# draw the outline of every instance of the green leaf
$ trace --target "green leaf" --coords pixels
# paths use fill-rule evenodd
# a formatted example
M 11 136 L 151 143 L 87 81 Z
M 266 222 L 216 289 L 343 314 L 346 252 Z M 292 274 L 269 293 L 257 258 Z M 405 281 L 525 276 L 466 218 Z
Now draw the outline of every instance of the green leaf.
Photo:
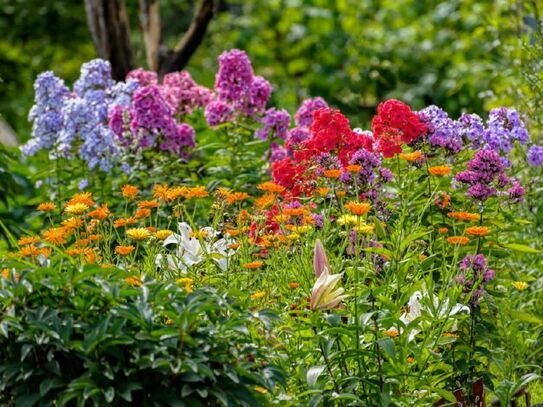
M 511 250 L 526 253 L 533 253 L 533 254 L 537 253 L 541 253 L 541 250 L 538 250 L 526 245 L 517 243 L 512 243 L 508 244 L 501 244 L 501 247 L 507 248 Z
M 308 371 L 306 376 L 306 380 L 309 388 L 315 388 L 316 386 L 317 381 L 319 377 L 325 369 L 326 367 L 325 365 L 321 365 L 319 366 L 312 366 Z

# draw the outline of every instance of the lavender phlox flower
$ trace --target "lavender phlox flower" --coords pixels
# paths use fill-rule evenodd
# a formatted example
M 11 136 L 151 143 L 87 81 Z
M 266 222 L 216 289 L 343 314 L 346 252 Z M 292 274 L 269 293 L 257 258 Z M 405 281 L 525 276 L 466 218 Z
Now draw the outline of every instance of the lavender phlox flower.
M 290 115 L 285 109 L 269 108 L 261 120 L 262 125 L 264 126 L 256 131 L 256 136 L 262 140 L 266 140 L 271 136 L 285 140 L 287 138 L 289 125 L 291 120 Z

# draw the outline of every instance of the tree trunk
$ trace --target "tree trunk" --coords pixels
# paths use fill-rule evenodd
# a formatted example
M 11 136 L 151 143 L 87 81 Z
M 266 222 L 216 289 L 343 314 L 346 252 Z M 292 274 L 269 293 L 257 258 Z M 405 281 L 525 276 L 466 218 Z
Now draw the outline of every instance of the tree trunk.
M 130 38 L 130 30 L 126 7 L 125 0 L 85 0 L 85 5 L 89 30 L 99 57 L 109 60 L 112 66 L 112 75 L 115 80 L 124 80 L 127 73 L 134 67 Z
M 148 68 L 154 71 L 158 71 L 159 67 L 159 50 L 161 38 L 160 7 L 159 0 L 139 0 L 140 10 L 139 17 L 145 45 Z
M 161 77 L 166 73 L 181 70 L 185 66 L 200 44 L 203 40 L 209 23 L 213 17 L 215 10 L 214 0 L 201 0 L 195 15 L 188 29 L 173 51 L 171 51 L 165 55 L 160 64 L 159 73 Z

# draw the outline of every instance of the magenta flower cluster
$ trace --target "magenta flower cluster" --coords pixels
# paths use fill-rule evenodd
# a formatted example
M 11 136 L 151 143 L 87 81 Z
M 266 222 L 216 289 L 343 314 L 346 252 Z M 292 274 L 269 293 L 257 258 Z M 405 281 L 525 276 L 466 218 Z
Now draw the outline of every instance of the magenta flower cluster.
M 507 177 L 504 172 L 504 164 L 502 158 L 497 152 L 489 148 L 485 148 L 476 152 L 474 158 L 468 162 L 467 167 L 468 169 L 457 174 L 455 178 L 458 182 L 468 185 L 467 196 L 473 199 L 483 202 L 489 198 L 498 195 L 499 191 L 510 185 L 509 193 L 513 201 L 518 202 L 522 200 L 524 195 L 524 191 L 518 182 Z
M 267 80 L 260 76 L 255 76 L 251 62 L 245 52 L 237 49 L 233 49 L 222 53 L 219 57 L 219 67 L 216 77 L 214 88 L 215 93 L 206 105 L 205 116 L 209 125 L 216 126 L 240 116 L 256 117 L 264 112 L 272 91 L 272 86 Z
M 463 291 L 470 294 L 470 303 L 474 306 L 478 306 L 481 297 L 484 293 L 486 284 L 495 278 L 495 271 L 489 268 L 485 257 L 482 253 L 475 255 L 466 255 L 460 263 L 460 267 L 461 273 L 455 277 L 455 282 L 463 286 Z

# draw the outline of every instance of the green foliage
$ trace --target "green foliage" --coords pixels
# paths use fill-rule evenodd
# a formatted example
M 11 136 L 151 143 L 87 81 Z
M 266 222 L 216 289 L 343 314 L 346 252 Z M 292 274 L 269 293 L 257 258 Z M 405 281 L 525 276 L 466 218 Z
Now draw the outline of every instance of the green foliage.
M 59 405 L 165 405 L 190 406 L 220 405 L 263 406 L 267 402 L 261 393 L 283 380 L 281 371 L 268 364 L 269 350 L 266 354 L 255 339 L 255 329 L 270 318 L 248 313 L 238 302 L 212 289 L 188 293 L 176 284 L 146 280 L 142 286 L 131 286 L 124 281 L 125 272 L 92 266 L 79 270 L 65 264 L 62 268 L 41 268 L 0 279 L 1 315 L 0 324 L 0 400 L 3 405 L 14 403 L 19 406 L 50 405 L 55 399 Z

